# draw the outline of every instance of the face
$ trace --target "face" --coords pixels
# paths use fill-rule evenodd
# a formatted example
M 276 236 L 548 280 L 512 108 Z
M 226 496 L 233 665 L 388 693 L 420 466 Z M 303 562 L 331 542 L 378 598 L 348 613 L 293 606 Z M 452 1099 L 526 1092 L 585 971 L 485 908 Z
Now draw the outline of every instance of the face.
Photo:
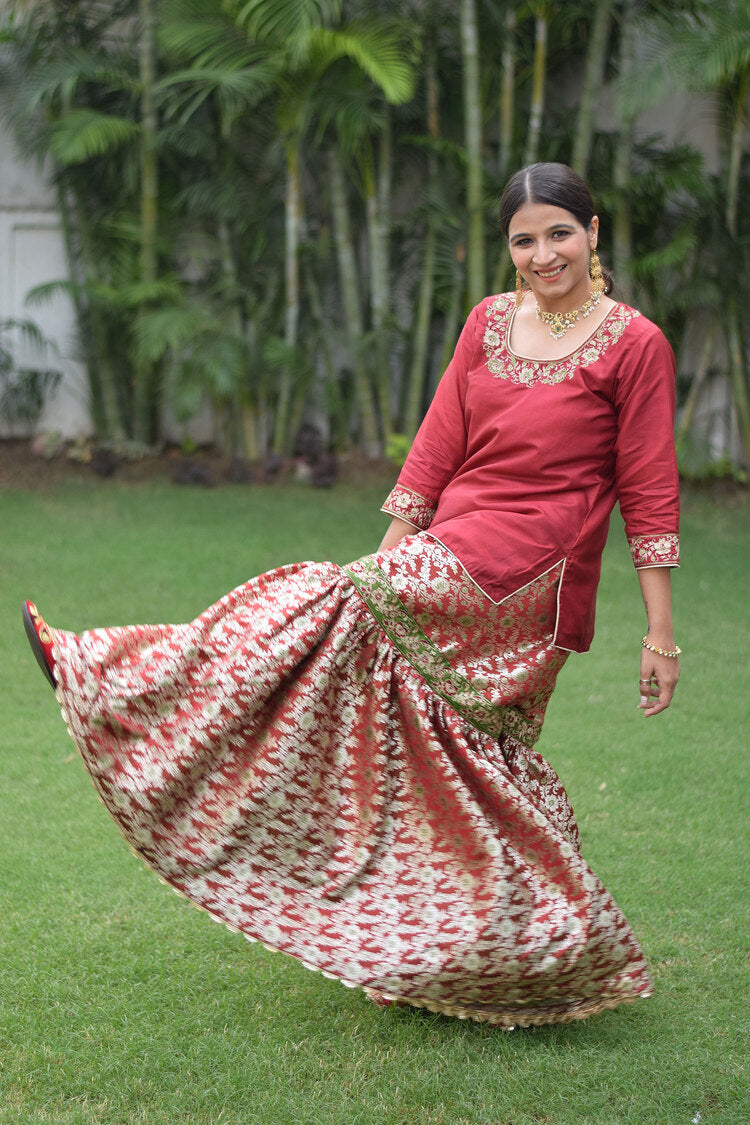
M 583 304 L 590 295 L 591 284 L 589 272 L 590 252 L 597 247 L 598 217 L 594 216 L 587 230 L 571 212 L 548 204 L 528 203 L 517 211 L 510 222 L 508 236 L 511 256 L 514 264 L 530 287 L 540 307 L 550 311 L 567 311 Z

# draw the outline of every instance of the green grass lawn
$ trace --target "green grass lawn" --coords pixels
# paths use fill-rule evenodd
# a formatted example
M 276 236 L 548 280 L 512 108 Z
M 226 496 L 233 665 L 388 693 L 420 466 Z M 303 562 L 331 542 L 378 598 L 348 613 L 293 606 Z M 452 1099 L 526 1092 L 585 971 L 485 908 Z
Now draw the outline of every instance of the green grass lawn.
M 2 736 L 0 751 L 0 1121 L 5 1125 L 183 1125 L 708 1125 L 750 1121 L 750 1099 L 742 1062 L 746 1049 L 748 976 L 746 962 L 748 856 L 743 836 L 747 796 L 750 511 L 689 498 L 683 516 L 683 568 L 674 579 L 678 640 L 684 650 L 683 677 L 672 709 L 647 721 L 636 708 L 639 650 L 644 618 L 619 519 L 614 518 L 600 595 L 597 638 L 590 654 L 569 659 L 550 708 L 541 747 L 565 781 L 581 824 L 585 856 L 614 894 L 643 942 L 657 984 L 653 999 L 571 1025 L 508 1032 L 410 1010 L 379 1010 L 357 993 L 226 931 L 173 894 L 131 854 L 92 790 L 22 633 L 20 603 L 32 596 L 53 624 L 76 630 L 95 625 L 190 619 L 230 588 L 263 569 L 304 558 L 346 561 L 374 549 L 385 526 L 378 509 L 383 490 L 221 487 L 211 491 L 180 490 L 166 484 L 127 486 L 93 482 L 36 494 L 0 494 L 0 645 Z

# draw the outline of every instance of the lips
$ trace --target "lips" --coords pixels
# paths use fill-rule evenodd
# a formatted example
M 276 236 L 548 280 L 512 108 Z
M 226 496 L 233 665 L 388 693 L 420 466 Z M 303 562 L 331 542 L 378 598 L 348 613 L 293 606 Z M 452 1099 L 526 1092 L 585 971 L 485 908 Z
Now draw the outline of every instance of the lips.
M 558 278 L 562 274 L 566 267 L 564 264 L 551 271 L 535 271 L 535 272 L 539 278 L 545 281 L 552 281 Z

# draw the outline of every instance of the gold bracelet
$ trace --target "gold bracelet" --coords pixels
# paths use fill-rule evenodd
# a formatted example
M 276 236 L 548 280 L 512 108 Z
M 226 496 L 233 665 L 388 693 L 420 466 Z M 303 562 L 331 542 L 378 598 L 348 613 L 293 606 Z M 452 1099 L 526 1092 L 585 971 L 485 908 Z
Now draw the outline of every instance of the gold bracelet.
M 672 650 L 666 650 L 648 643 L 646 635 L 644 636 L 641 643 L 643 648 L 665 657 L 676 658 L 680 656 L 682 650 L 677 646 Z

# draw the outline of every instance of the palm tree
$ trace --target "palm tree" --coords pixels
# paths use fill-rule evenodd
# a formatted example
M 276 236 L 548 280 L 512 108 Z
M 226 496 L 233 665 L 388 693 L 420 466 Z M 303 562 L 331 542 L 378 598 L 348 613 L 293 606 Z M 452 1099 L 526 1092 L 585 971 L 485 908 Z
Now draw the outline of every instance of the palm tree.
M 379 23 L 330 26 L 342 16 L 340 0 L 321 0 L 314 6 L 300 0 L 289 0 L 281 6 L 276 0 L 252 0 L 231 5 L 238 23 L 252 41 L 263 45 L 280 63 L 281 75 L 276 94 L 276 115 L 286 157 L 285 323 L 284 338 L 287 349 L 296 349 L 300 306 L 299 249 L 303 216 L 302 165 L 303 145 L 317 108 L 316 94 L 324 77 L 333 66 L 346 61 L 369 78 L 392 105 L 409 100 L 415 83 L 410 40 L 404 41 L 401 29 Z M 369 205 L 370 263 L 375 328 L 382 328 L 385 297 L 384 209 L 387 205 L 387 151 L 383 153 L 379 180 L 366 159 L 367 147 L 362 165 Z M 272 448 L 278 453 L 288 444 L 293 375 L 290 371 L 282 382 Z
M 728 376 L 740 435 L 746 458 L 750 458 L 750 392 L 747 355 L 743 335 L 748 315 L 737 299 L 748 272 L 746 222 L 738 206 L 744 159 L 747 152 L 747 101 L 750 78 L 750 8 L 741 0 L 732 0 L 721 6 L 695 3 L 691 12 L 678 8 L 648 19 L 643 40 L 649 53 L 625 92 L 624 103 L 631 112 L 656 103 L 668 88 L 714 94 L 728 128 L 729 144 L 720 147 L 722 158 L 719 193 L 722 219 L 721 229 L 706 237 L 713 224 L 702 226 L 703 244 L 694 254 L 695 267 L 713 278 L 718 300 L 711 300 L 710 306 L 726 343 Z

